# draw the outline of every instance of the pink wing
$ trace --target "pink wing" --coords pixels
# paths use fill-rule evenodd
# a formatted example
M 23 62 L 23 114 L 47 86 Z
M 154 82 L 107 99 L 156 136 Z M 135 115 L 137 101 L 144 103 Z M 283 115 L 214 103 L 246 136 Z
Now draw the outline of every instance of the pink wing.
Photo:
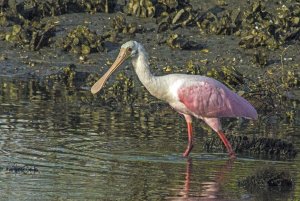
M 226 86 L 219 82 L 213 79 L 209 78 L 205 78 L 204 80 L 198 81 L 193 83 L 186 86 L 182 86 L 178 91 L 178 95 L 181 102 L 193 113 L 199 116 L 204 117 L 210 118 L 227 117 L 244 117 L 253 119 L 257 119 L 257 113 L 254 107 L 246 100 L 230 90 Z

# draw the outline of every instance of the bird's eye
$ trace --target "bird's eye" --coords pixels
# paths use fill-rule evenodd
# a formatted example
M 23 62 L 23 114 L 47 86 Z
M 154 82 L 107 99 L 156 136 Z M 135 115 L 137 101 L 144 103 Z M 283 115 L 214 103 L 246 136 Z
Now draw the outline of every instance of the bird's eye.
M 132 48 L 128 48 L 128 51 L 131 52 L 132 52 Z

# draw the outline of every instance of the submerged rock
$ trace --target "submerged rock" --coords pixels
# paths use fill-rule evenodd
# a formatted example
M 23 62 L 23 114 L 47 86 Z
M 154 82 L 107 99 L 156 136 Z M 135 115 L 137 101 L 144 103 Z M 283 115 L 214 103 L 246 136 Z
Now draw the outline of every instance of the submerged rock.
M 264 166 L 264 167 L 257 169 L 252 175 L 248 176 L 242 180 L 238 181 L 239 185 L 244 187 L 251 192 L 259 190 L 271 190 L 275 189 L 281 191 L 292 190 L 294 183 L 291 175 L 289 171 L 287 170 L 279 170 L 277 169 L 272 166 Z

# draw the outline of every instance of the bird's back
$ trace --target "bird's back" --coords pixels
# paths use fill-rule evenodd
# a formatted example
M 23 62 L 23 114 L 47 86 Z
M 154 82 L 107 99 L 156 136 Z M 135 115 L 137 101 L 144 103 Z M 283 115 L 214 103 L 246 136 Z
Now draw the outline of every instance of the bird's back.
M 203 76 L 193 75 L 174 74 L 177 81 L 172 84 L 176 90 L 177 95 L 180 102 L 184 104 L 189 111 L 196 116 L 203 117 L 211 118 L 218 117 L 242 117 L 254 119 L 257 119 L 257 113 L 254 107 L 246 100 L 230 90 L 223 84 L 215 79 Z

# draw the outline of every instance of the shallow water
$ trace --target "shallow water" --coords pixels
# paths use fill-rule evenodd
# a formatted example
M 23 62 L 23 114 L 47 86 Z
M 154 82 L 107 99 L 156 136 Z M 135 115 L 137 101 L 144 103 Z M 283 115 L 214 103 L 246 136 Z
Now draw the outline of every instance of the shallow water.
M 300 176 L 299 172 L 300 158 L 299 153 L 295 160 L 269 160 L 251 156 L 239 155 L 235 161 L 228 160 L 226 153 L 208 153 L 204 151 L 202 143 L 207 134 L 195 121 L 195 146 L 189 159 L 180 157 L 187 143 L 186 129 L 184 119 L 164 105 L 160 106 L 165 111 L 163 115 L 159 112 L 150 112 L 145 110 L 145 105 L 134 105 L 134 107 L 111 107 L 107 105 L 97 105 L 89 104 L 81 98 L 87 96 L 88 92 L 75 90 L 66 90 L 64 86 L 54 85 L 50 90 L 44 85 L 40 85 L 34 82 L 1 82 L 0 95 L 0 127 L 1 131 L 0 140 L 0 200 L 83 200 L 87 199 L 96 200 L 283 200 L 300 199 Z M 290 192 L 249 192 L 237 185 L 237 181 L 250 174 L 253 170 L 264 165 L 269 165 L 290 170 L 295 179 L 295 189 Z M 280 132 L 293 139 L 298 148 L 300 144 L 300 138 L 296 132 L 299 128 L 299 120 L 293 124 L 280 126 Z M 37 168 L 39 172 L 10 172 L 5 168 L 14 164 Z M 254 134 L 251 125 L 243 130 L 243 134 Z M 262 128 L 261 134 L 265 135 L 266 130 Z M 271 134 L 272 128 L 268 128 Z

